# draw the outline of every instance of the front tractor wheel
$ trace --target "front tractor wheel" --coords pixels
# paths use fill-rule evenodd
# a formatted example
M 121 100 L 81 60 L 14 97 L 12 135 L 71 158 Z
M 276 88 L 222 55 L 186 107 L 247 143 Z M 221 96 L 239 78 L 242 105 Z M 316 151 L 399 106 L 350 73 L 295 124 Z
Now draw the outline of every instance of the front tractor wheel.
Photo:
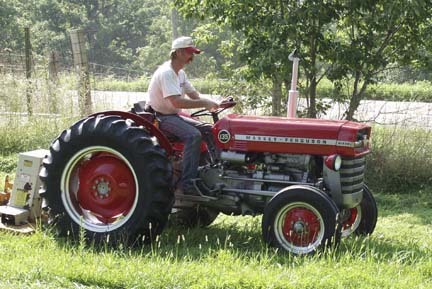
M 262 223 L 262 230 L 264 240 L 273 246 L 297 255 L 308 254 L 312 253 L 319 249 L 332 244 L 337 244 L 340 240 L 340 227 L 337 221 L 338 209 L 335 203 L 326 195 L 322 192 L 312 187 L 298 186 L 292 186 L 281 191 L 272 198 L 265 208 Z
M 342 227 L 342 237 L 347 237 L 353 234 L 361 236 L 364 236 L 372 234 L 375 228 L 377 221 L 378 214 L 377 205 L 374 197 L 368 187 L 364 184 L 363 191 L 363 199 L 359 205 L 353 208 L 347 209 L 344 213 L 348 214 L 346 221 L 343 222 Z
M 160 234 L 167 221 L 173 201 L 173 195 L 170 189 L 171 173 L 171 166 L 162 150 L 154 145 L 147 132 L 135 126 L 133 122 L 122 119 L 116 116 L 96 116 L 80 121 L 64 132 L 52 143 L 49 156 L 44 160 L 41 178 L 45 186 L 44 196 L 56 220 L 58 231 L 63 235 L 70 235 L 77 238 L 81 229 L 86 233 L 86 237 L 97 242 L 108 240 L 112 243 L 119 242 L 131 242 L 144 239 L 148 241 Z

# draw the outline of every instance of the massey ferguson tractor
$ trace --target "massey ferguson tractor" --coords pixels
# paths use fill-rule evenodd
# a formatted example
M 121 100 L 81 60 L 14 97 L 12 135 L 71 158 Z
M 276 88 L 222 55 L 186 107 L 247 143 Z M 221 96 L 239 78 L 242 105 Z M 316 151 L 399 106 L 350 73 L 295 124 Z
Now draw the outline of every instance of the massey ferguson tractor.
M 179 140 L 166 135 L 158 129 L 156 116 L 142 109 L 142 105 L 136 104 L 131 111 L 108 111 L 96 113 L 80 120 L 64 131 L 52 142 L 48 155 L 43 161 L 40 177 L 44 184 L 42 193 L 58 230 L 63 235 L 78 238 L 82 230 L 91 241 L 108 243 L 152 241 L 161 233 L 170 218 L 177 224 L 190 227 L 210 225 L 220 213 L 231 215 L 251 215 L 262 214 L 262 237 L 268 244 L 294 254 L 309 254 L 327 246 L 338 244 L 341 238 L 352 234 L 367 235 L 373 233 L 377 219 L 377 208 L 373 195 L 364 182 L 365 159 L 370 150 L 371 129 L 369 125 L 343 120 L 329 120 L 288 117 L 277 117 L 219 114 L 237 103 L 228 98 L 215 113 L 202 110 L 188 116 L 194 118 L 210 114 L 214 122 L 212 131 L 219 153 L 217 161 L 210 157 L 205 143 L 202 144 L 201 164 L 198 178 L 193 181 L 200 195 L 173 194 L 182 173 L 183 145 Z M 296 97 L 294 88 L 290 93 L 290 100 Z M 288 110 L 292 114 L 292 103 Z

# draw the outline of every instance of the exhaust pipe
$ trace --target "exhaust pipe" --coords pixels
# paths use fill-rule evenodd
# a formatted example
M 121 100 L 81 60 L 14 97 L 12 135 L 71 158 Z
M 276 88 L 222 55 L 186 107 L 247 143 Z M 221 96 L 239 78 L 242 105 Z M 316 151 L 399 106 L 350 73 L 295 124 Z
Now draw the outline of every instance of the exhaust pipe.
M 287 105 L 287 117 L 288 117 L 296 118 L 297 100 L 299 92 L 297 90 L 298 70 L 299 58 L 297 54 L 297 49 L 294 49 L 292 53 L 289 56 L 289 60 L 294 62 L 293 63 L 292 74 L 291 89 L 289 91 L 289 97 Z

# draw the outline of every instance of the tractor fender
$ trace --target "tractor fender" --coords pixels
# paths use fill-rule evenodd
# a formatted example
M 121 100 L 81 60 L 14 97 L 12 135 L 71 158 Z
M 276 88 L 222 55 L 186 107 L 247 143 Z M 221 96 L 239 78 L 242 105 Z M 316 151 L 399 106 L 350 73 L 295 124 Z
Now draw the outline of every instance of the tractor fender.
M 101 111 L 103 112 L 98 112 L 91 115 L 88 117 L 100 115 L 111 116 L 118 116 L 124 119 L 130 119 L 134 121 L 138 126 L 142 126 L 147 129 L 152 136 L 156 137 L 160 145 L 166 152 L 168 157 L 173 154 L 173 150 L 171 145 L 167 137 L 152 123 L 148 120 L 136 114 L 130 112 L 120 111 Z

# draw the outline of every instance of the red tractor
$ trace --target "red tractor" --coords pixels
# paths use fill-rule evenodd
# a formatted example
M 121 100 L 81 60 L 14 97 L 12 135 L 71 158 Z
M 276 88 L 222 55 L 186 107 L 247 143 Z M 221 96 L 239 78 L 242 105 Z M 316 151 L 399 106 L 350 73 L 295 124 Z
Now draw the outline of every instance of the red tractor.
M 201 165 L 198 178 L 193 181 L 200 196 L 173 195 L 182 172 L 183 144 L 166 136 L 158 129 L 156 117 L 138 102 L 130 112 L 112 111 L 97 113 L 79 121 L 63 132 L 53 141 L 39 176 L 44 183 L 43 196 L 46 200 L 59 232 L 77 238 L 83 229 L 87 238 L 108 243 L 153 241 L 162 231 L 169 217 L 184 226 L 206 226 L 211 224 L 220 213 L 231 215 L 249 215 L 262 214 L 262 234 L 266 243 L 294 254 L 307 254 L 329 245 L 338 243 L 341 238 L 352 234 L 367 235 L 373 233 L 377 219 L 377 209 L 374 197 L 364 182 L 365 158 L 370 151 L 371 126 L 353 122 L 295 118 L 297 91 L 298 58 L 295 51 L 289 55 L 294 63 L 287 118 L 230 114 L 219 119 L 219 113 L 237 104 L 231 99 L 226 99 L 218 111 L 210 112 L 203 110 L 193 113 L 188 117 L 211 116 L 214 122 L 213 132 L 220 153 L 216 162 L 208 153 L 206 143 L 202 144 Z
M 190 116 L 212 115 L 214 121 L 213 132 L 220 152 L 219 161 L 214 163 L 208 156 L 205 143 L 202 147 L 202 165 L 199 169 L 199 177 L 194 182 L 201 196 L 174 195 L 177 180 L 181 174 L 182 144 L 177 140 L 168 138 L 157 128 L 155 115 L 140 110 L 139 104 L 131 112 L 111 111 L 97 113 L 81 120 L 62 132 L 52 143 L 49 154 L 44 160 L 40 176 L 44 184 L 44 197 L 61 234 L 77 237 L 83 229 L 87 237 L 98 242 L 150 241 L 160 234 L 170 217 L 185 226 L 207 226 L 221 213 L 232 215 L 249 215 L 262 214 L 262 234 L 265 241 L 271 245 L 296 254 L 306 254 L 328 245 L 338 243 L 341 237 L 352 234 L 367 235 L 373 233 L 377 219 L 377 207 L 373 196 L 364 182 L 365 158 L 370 151 L 370 126 L 356 122 L 228 114 L 219 120 L 219 114 L 236 103 L 228 99 L 217 112 L 198 111 Z

